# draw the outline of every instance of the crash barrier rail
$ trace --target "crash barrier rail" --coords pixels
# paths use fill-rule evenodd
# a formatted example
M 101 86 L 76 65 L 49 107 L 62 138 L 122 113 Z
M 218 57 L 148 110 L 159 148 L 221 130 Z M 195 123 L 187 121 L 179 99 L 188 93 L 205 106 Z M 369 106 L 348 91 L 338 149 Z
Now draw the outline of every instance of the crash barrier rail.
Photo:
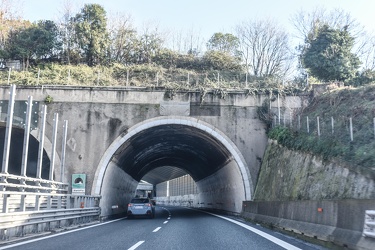
M 62 193 L 68 193 L 68 184 L 60 182 L 49 180 L 30 177 L 17 175 L 8 174 L 0 173 L 0 190 L 7 191 L 34 192 L 32 191 L 39 192 Z
M 368 237 L 370 237 L 375 238 L 375 210 L 366 210 L 365 213 L 365 220 L 364 225 L 363 236 Z
M 1 197 L 0 201 L 0 205 L 4 214 L 21 212 L 30 211 L 61 209 L 82 208 L 89 207 L 98 207 L 99 205 L 100 196 L 78 195 L 67 194 L 45 193 L 19 192 L 7 191 L 1 191 L 0 193 Z
M 45 193 L 18 192 L 10 191 L 0 191 L 1 198 L 0 203 L 3 212 L 0 215 L 0 240 L 8 240 L 13 236 L 23 236 L 29 233 L 37 233 L 74 224 L 86 223 L 94 220 L 98 220 L 100 213 L 100 209 L 99 204 L 100 196 L 78 195 L 67 194 Z
M 0 214 L 0 240 L 7 240 L 13 236 L 24 236 L 29 233 L 38 233 L 44 231 L 48 231 L 54 228 L 58 228 L 69 225 L 89 222 L 98 217 L 100 213 L 100 207 L 93 207 L 91 208 L 79 208 L 71 209 L 49 210 L 43 210 L 39 211 L 4 214 Z M 65 221 L 65 224 L 61 223 Z
M 100 213 L 100 209 L 99 204 L 100 196 L 78 195 L 68 194 L 68 184 L 50 180 L 0 173 L 0 240 L 8 240 L 15 236 L 23 236 L 30 233 L 38 233 L 61 227 L 89 222 L 94 220 L 98 220 Z

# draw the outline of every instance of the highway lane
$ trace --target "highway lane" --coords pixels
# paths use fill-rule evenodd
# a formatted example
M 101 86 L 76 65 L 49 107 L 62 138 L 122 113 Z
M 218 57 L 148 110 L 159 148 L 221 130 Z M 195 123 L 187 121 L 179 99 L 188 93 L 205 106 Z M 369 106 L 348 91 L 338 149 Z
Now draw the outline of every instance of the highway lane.
M 133 250 L 152 249 L 252 249 L 302 249 L 307 250 L 324 249 L 324 248 L 274 232 L 252 224 L 226 217 L 220 217 L 197 210 L 177 207 L 168 207 L 156 206 L 156 219 L 123 219 L 100 224 L 96 226 L 69 231 L 40 238 L 30 241 L 25 241 L 18 244 L 0 247 L 0 249 L 10 249 L 35 250 L 54 249 L 58 250 L 77 249 L 129 249 Z

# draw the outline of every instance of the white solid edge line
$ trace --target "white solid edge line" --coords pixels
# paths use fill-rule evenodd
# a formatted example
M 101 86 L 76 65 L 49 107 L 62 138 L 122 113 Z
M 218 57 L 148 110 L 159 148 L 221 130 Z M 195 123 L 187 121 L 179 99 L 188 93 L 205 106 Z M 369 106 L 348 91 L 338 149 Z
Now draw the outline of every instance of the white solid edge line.
M 158 231 L 162 228 L 161 227 L 157 227 L 157 228 L 153 230 L 153 232 L 157 232 Z
M 130 248 L 127 250 L 134 250 L 135 249 L 145 242 L 146 241 L 140 241 L 134 245 Z
M 0 250 L 5 249 L 12 248 L 18 246 L 24 245 L 30 243 L 35 242 L 46 239 L 56 237 L 62 235 L 71 233 L 99 226 L 107 224 L 121 220 L 125 219 L 123 218 L 119 218 L 121 219 L 117 219 L 101 223 L 89 226 L 71 230 L 43 237 L 26 241 L 13 244 L 1 247 L 0 246 Z
M 301 249 L 290 244 L 273 236 L 266 233 L 262 231 L 245 224 L 229 218 L 226 218 L 226 217 L 214 214 L 204 211 L 204 212 L 209 214 L 220 218 L 231 222 L 240 226 L 257 234 L 267 239 L 284 248 L 290 250 L 301 250 Z

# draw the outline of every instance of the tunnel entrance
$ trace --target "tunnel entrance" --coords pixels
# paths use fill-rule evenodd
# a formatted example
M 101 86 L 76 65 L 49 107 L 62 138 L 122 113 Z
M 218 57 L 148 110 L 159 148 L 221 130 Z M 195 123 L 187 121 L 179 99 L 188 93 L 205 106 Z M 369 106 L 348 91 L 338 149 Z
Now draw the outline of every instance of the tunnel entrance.
M 24 133 L 24 129 L 13 127 L 12 130 L 10 147 L 9 156 L 9 161 L 8 174 L 21 175 L 22 157 L 23 147 Z M 39 142 L 34 136 L 30 136 L 29 141 L 29 147 L 27 159 L 27 167 L 26 176 L 36 178 L 38 157 Z M 45 150 L 43 150 L 42 167 L 41 175 L 42 179 L 49 179 L 50 160 Z M 0 163 L 2 164 L 3 160 L 3 156 L 5 136 L 5 132 L 6 128 L 4 126 L 0 128 Z
M 114 205 L 126 208 L 126 203 L 134 196 L 136 187 L 142 179 L 155 186 L 159 184 L 188 174 L 193 179 L 197 186 L 197 194 L 193 197 L 189 197 L 192 206 L 227 210 L 238 213 L 242 207 L 242 200 L 251 200 L 251 181 L 246 164 L 237 148 L 226 136 L 211 125 L 193 118 L 163 117 L 145 121 L 131 128 L 124 134 L 116 139 L 107 150 L 99 165 L 95 178 L 92 193 L 102 195 L 101 205 L 103 214 L 110 214 L 114 212 L 110 208 Z M 159 199 L 168 201 L 171 197 L 156 197 Z

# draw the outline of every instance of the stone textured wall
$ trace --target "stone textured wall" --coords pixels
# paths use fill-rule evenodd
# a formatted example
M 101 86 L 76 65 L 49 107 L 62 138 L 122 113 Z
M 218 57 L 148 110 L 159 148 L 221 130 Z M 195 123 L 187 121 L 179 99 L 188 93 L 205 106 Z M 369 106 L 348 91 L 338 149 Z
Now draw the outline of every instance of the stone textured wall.
M 346 165 L 337 161 L 326 162 L 320 157 L 287 149 L 270 140 L 266 151 L 263 160 L 254 197 L 254 200 L 275 201 L 312 200 L 351 199 L 375 199 L 375 174 L 373 170 L 366 169 Z

